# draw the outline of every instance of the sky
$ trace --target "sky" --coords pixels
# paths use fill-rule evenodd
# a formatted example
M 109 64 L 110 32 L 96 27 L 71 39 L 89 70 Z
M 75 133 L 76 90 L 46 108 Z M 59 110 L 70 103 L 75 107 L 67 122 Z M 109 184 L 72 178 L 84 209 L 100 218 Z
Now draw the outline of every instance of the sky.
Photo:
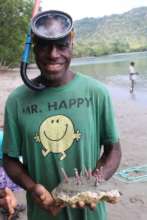
M 128 11 L 133 8 L 145 6 L 147 6 L 147 0 L 51 0 L 53 1 L 47 0 L 42 0 L 41 5 L 44 11 L 45 10 L 60 10 L 64 11 L 68 13 L 72 16 L 74 20 L 80 19 L 86 17 L 102 17 L 106 15 L 116 14 L 120 14 Z

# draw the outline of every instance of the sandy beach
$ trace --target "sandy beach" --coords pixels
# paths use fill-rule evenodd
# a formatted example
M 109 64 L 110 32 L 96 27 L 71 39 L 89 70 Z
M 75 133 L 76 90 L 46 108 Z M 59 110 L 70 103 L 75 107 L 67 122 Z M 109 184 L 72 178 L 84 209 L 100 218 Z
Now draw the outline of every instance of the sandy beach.
M 117 122 L 120 133 L 120 140 L 122 148 L 122 160 L 120 165 L 119 170 L 129 168 L 127 167 L 141 166 L 147 164 L 147 150 L 146 152 L 147 144 L 147 100 L 145 95 L 136 89 L 135 94 L 132 95 L 124 88 L 117 87 L 110 84 L 107 84 L 108 88 L 111 94 L 113 102 L 116 115 Z M 122 193 L 120 202 L 114 205 L 108 204 L 108 220 L 147 220 L 147 182 L 127 183 L 123 183 L 122 181 L 115 179 L 115 187 Z M 17 70 L 12 71 L 0 71 L 0 80 L 1 84 L 0 89 L 0 125 L 3 125 L 4 115 L 4 106 L 7 98 L 11 91 L 15 88 L 22 83 L 21 79 Z M 21 191 L 23 192 L 15 193 L 20 203 L 25 203 L 25 192 Z M 23 220 L 27 220 L 26 212 L 22 212 L 19 219 Z M 3 219 L 1 216 L 0 220 Z

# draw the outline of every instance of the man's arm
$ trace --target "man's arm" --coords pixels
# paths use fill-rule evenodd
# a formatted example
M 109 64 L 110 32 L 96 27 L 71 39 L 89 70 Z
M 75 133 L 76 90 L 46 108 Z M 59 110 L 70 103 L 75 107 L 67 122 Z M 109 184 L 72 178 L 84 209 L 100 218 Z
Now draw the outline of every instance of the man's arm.
M 9 157 L 8 155 L 4 154 L 3 159 L 3 165 L 8 175 L 14 182 L 23 188 L 27 191 L 31 191 L 31 190 L 35 185 L 35 181 L 33 181 L 33 180 L 28 174 L 23 164 L 16 158 Z
M 120 143 L 118 142 L 114 144 L 111 143 L 106 145 L 104 145 L 104 150 L 102 155 L 100 159 L 100 160 L 97 161 L 96 167 L 95 171 L 97 169 L 100 169 L 100 167 L 103 167 L 103 176 L 105 180 L 108 180 L 115 172 L 119 166 L 121 158 L 121 150 Z
M 30 192 L 35 202 L 39 204 L 42 208 L 48 211 L 53 215 L 55 215 L 59 212 L 62 207 L 62 204 L 60 207 L 56 207 L 54 200 L 50 192 L 48 192 L 46 188 L 42 185 L 35 182 L 28 174 L 25 168 L 21 162 L 18 159 L 7 156 L 9 155 L 4 154 L 3 163 L 5 169 L 7 173 L 14 182 L 19 185 L 27 191 Z

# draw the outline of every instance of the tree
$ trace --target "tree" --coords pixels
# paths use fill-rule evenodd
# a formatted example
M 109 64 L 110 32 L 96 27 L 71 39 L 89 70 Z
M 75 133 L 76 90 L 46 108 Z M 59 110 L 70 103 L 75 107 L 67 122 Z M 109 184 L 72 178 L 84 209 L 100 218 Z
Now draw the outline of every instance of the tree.
M 32 8 L 33 4 L 33 0 L 0 0 L 0 65 L 11 66 L 13 66 L 18 65 L 21 58 L 21 55 L 23 50 L 25 39 L 25 37 L 27 33 L 30 20 L 31 16 Z

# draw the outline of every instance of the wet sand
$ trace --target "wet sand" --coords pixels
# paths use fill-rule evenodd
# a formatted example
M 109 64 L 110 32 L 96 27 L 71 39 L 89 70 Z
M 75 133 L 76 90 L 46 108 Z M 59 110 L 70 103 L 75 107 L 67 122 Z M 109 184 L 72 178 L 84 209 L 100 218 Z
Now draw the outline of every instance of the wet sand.
M 120 133 L 120 140 L 122 148 L 122 159 L 121 164 L 119 169 L 125 169 L 129 167 L 140 166 L 147 164 L 147 155 L 146 151 L 147 145 L 147 97 L 145 93 L 141 93 L 140 91 L 136 90 L 134 94 L 129 94 L 129 89 L 127 91 L 122 88 L 115 88 L 109 87 L 113 100 L 115 110 L 119 129 Z M 124 183 L 118 180 L 117 183 L 118 188 L 122 193 L 121 200 L 118 204 L 114 205 L 109 205 L 109 220 L 136 220 L 138 219 L 143 220 L 147 219 L 147 186 L 146 188 L 147 182 L 129 183 Z
M 133 95 L 129 94 L 129 89 L 117 87 L 110 84 L 108 84 L 108 88 L 110 92 L 112 97 L 117 120 L 118 127 L 120 132 L 120 140 L 122 148 L 122 159 L 119 170 L 120 169 L 137 166 L 141 166 L 147 164 L 147 155 L 146 151 L 147 145 L 147 98 L 146 94 L 138 90 L 137 89 Z M 124 183 L 116 179 L 115 185 L 122 193 L 121 199 L 119 203 L 114 205 L 108 204 L 108 220 L 139 220 L 147 220 L 147 182 L 141 183 Z M 0 79 L 1 83 L 0 90 L 0 125 L 4 124 L 3 123 L 3 118 L 5 101 L 12 90 L 22 83 L 22 82 L 17 71 L 12 72 L 8 71 L 0 71 Z M 16 194 L 20 203 L 25 203 L 25 193 L 23 192 L 16 193 Z M 20 220 L 26 220 L 26 214 L 25 212 L 21 213 Z M 0 220 L 3 218 L 0 216 Z

